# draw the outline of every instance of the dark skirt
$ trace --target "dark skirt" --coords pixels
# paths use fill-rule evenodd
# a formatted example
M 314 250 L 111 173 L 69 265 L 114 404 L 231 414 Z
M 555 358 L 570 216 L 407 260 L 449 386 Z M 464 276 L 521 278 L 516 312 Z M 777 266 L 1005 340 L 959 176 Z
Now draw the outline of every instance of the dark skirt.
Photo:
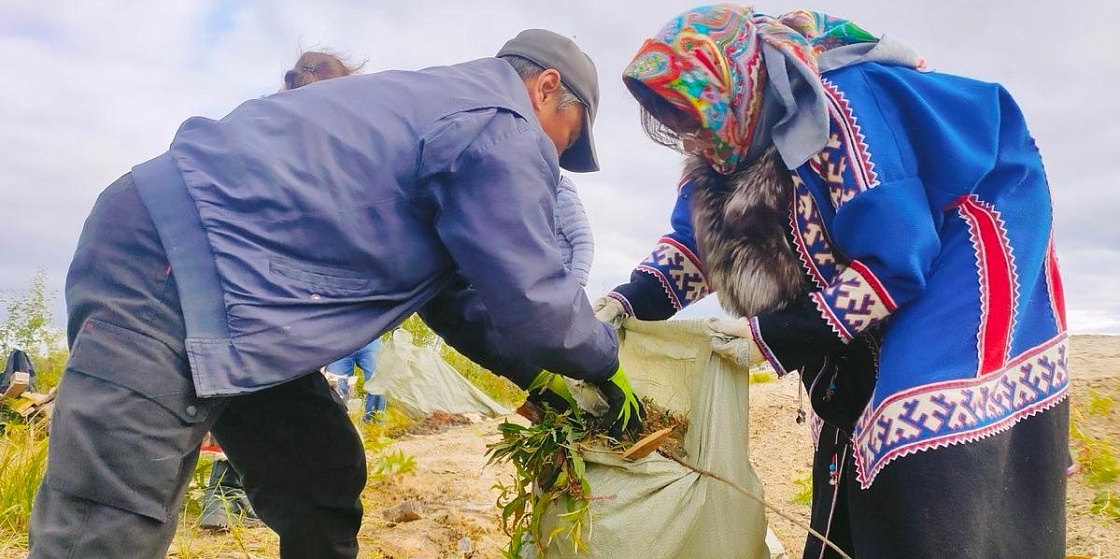
M 879 472 L 870 488 L 861 489 L 856 478 L 849 434 L 830 423 L 824 423 L 814 456 L 813 479 L 812 527 L 856 559 L 900 558 L 1057 559 L 1065 557 L 1066 525 L 1065 520 L 1066 480 L 1071 458 L 1068 448 L 1069 400 L 1023 420 L 1006 431 L 972 442 L 924 451 L 896 459 Z M 838 558 L 838 554 L 810 534 L 803 559 Z

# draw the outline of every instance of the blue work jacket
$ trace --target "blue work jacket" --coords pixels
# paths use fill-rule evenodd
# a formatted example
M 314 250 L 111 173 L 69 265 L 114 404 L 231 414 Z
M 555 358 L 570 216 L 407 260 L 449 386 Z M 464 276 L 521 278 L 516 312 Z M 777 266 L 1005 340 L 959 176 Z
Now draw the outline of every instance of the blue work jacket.
M 241 394 L 289 381 L 353 351 L 418 311 L 449 343 L 479 363 L 521 382 L 543 367 L 575 378 L 602 379 L 617 369 L 617 337 L 612 328 L 597 321 L 576 278 L 565 270 L 554 237 L 554 211 L 559 173 L 557 151 L 538 123 L 522 81 L 505 61 L 489 58 L 452 66 L 351 76 L 247 101 L 220 120 L 195 117 L 182 124 L 166 153 L 133 169 L 133 177 L 167 251 L 181 299 L 187 330 L 186 346 L 197 392 L 202 396 Z

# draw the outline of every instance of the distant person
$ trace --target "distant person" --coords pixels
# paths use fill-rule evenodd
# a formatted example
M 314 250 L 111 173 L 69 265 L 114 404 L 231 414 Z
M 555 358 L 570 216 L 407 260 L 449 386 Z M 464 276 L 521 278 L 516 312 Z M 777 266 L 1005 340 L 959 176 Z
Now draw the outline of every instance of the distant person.
M 349 400 L 355 368 L 362 369 L 364 383 L 368 383 L 372 380 L 375 373 L 377 356 L 381 349 L 381 342 L 379 338 L 375 338 L 363 347 L 347 356 L 333 362 L 324 367 L 324 372 L 338 377 L 337 390 L 341 398 L 345 401 Z M 363 420 L 368 422 L 379 421 L 385 411 L 387 402 L 383 394 L 371 393 L 367 391 L 364 400 L 364 409 Z
M 641 429 L 639 404 L 619 366 L 617 333 L 597 320 L 576 278 L 565 270 L 555 240 L 554 201 L 561 168 L 578 173 L 598 170 L 590 129 L 599 103 L 595 65 L 570 39 L 545 30 L 526 30 L 507 43 L 498 57 L 415 71 L 388 71 L 329 80 L 244 102 L 219 121 L 195 116 L 181 125 L 166 153 L 135 167 L 101 194 L 84 226 L 66 282 L 70 355 L 54 409 L 48 461 L 30 521 L 30 559 L 69 557 L 163 558 L 172 540 L 183 495 L 194 472 L 204 434 L 211 430 L 241 474 L 252 508 L 280 538 L 280 558 L 356 558 L 366 457 L 356 429 L 318 368 L 388 332 L 414 311 L 460 353 L 526 387 L 545 369 L 594 384 L 611 404 L 603 422 L 611 428 Z M 531 71 L 518 73 L 510 59 L 531 61 Z
M 240 474 L 226 457 L 219 443 L 211 437 L 209 450 L 215 454 L 208 483 L 203 492 L 203 506 L 198 521 L 201 528 L 212 530 L 229 530 L 231 520 L 258 519 L 245 494 Z M 359 70 L 361 66 L 346 63 L 336 55 L 328 52 L 308 51 L 301 54 L 293 68 L 284 73 L 282 91 L 292 90 L 317 81 L 351 75 Z
M 626 315 L 661 321 L 714 290 L 727 311 L 740 318 L 713 321 L 714 351 L 744 366 L 767 363 L 780 374 L 799 369 L 814 411 L 822 421 L 813 461 L 812 526 L 855 558 L 1064 558 L 1066 469 L 1070 465 L 1066 314 L 1054 243 L 1051 193 L 1039 151 L 1016 102 L 1001 85 L 922 69 L 917 53 L 889 36 L 875 36 L 847 20 L 801 9 L 775 18 L 740 5 L 726 3 L 686 10 L 645 41 L 622 76 L 639 105 L 648 137 L 687 154 L 672 223 L 673 228 L 623 284 L 596 302 L 601 319 L 614 322 Z M 804 558 L 838 557 L 815 537 L 808 537 Z
M 322 51 L 305 51 L 297 60 L 293 68 L 284 73 L 282 91 L 293 90 L 319 81 L 348 76 L 360 71 L 364 64 L 349 63 L 333 53 Z
M 568 177 L 564 176 L 560 181 L 557 192 L 556 219 L 556 235 L 565 266 L 579 280 L 579 284 L 586 287 L 594 257 L 594 238 L 586 212 L 575 186 Z

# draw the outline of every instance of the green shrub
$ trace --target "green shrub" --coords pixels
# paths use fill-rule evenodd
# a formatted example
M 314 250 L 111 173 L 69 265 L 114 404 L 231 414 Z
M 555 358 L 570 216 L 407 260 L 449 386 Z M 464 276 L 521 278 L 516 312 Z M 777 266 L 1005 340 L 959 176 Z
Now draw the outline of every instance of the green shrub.
M 593 424 L 575 409 L 558 414 L 550 409 L 545 409 L 539 422 L 527 426 L 506 422 L 499 425 L 502 440 L 488 445 L 488 464 L 508 463 L 514 467 L 511 483 L 498 482 L 495 487 L 500 493 L 496 503 L 501 511 L 502 530 L 511 538 L 509 544 L 502 552 L 507 559 L 517 559 L 523 556 L 528 544 L 541 555 L 555 537 L 562 535 L 569 539 L 577 552 L 584 549 L 583 533 L 591 531 L 592 518 L 589 507 L 591 488 L 585 476 L 586 467 L 579 444 L 593 436 Z M 544 514 L 550 506 L 562 507 L 558 525 L 545 534 Z
M 368 476 L 371 481 L 382 481 L 390 477 L 414 473 L 416 466 L 415 458 L 398 449 L 391 449 L 387 447 L 394 442 L 392 439 L 384 438 L 386 446 L 375 454 L 368 468 Z

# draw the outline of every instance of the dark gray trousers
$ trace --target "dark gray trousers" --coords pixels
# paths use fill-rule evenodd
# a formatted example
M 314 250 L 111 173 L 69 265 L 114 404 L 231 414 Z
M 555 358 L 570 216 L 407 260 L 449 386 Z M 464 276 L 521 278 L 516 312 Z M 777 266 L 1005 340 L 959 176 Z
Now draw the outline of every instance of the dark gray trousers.
M 183 496 L 194 471 L 203 435 L 210 429 L 242 476 L 246 491 L 259 517 L 281 536 L 281 558 L 354 558 L 357 554 L 356 538 L 362 515 L 360 494 L 365 482 L 365 458 L 361 442 L 342 404 L 321 375 L 313 372 L 291 382 L 242 396 L 204 399 L 196 397 L 184 345 L 185 329 L 176 286 L 167 256 L 129 174 L 103 191 L 85 224 L 66 282 L 70 355 L 52 416 L 47 471 L 34 502 L 29 537 L 31 559 L 164 558 L 173 537 Z

